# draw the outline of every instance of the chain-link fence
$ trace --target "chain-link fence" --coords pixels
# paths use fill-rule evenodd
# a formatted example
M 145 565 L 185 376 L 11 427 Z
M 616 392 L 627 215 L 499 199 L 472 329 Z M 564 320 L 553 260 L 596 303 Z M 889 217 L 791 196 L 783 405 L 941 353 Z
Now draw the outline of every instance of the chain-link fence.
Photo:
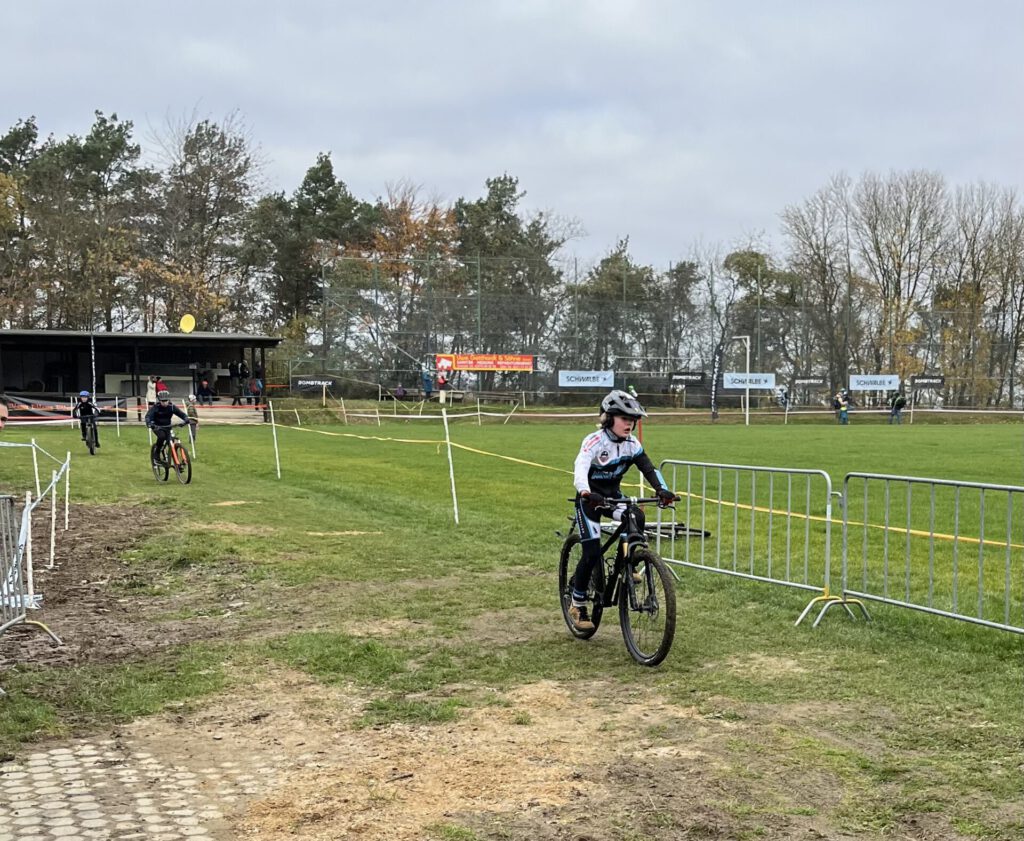
M 433 377 L 435 354 L 512 354 L 533 356 L 533 371 L 453 371 L 450 387 L 477 392 L 522 392 L 535 402 L 577 402 L 590 399 L 578 390 L 559 387 L 559 371 L 612 371 L 616 387 L 632 386 L 654 405 L 705 407 L 710 399 L 710 374 L 716 350 L 722 350 L 722 371 L 772 373 L 792 405 L 826 406 L 836 389 L 846 387 L 851 373 L 892 373 L 908 385 L 911 374 L 934 373 L 944 377 L 941 387 L 917 390 L 915 406 L 1021 408 L 1019 337 L 1007 334 L 998 313 L 979 312 L 974 332 L 950 327 L 963 321 L 941 311 L 919 311 L 900 332 L 880 332 L 869 304 L 847 305 L 832 317 L 809 299 L 784 307 L 734 289 L 730 301 L 692 264 L 669 267 L 665 272 L 626 270 L 581 271 L 577 264 L 512 258 L 450 258 L 393 260 L 340 259 L 325 273 L 322 309 L 313 343 L 289 360 L 278 360 L 272 372 L 278 376 L 319 373 L 334 374 L 346 396 L 373 396 L 392 388 L 419 389 L 424 373 Z M 856 395 L 858 405 L 884 405 L 885 393 Z M 739 405 L 743 394 L 721 391 L 721 406 Z M 752 405 L 773 403 L 780 395 L 762 392 L 751 396 Z M 704 374 L 704 382 L 672 377 L 681 373 Z M 796 385 L 797 378 L 818 378 L 820 385 Z

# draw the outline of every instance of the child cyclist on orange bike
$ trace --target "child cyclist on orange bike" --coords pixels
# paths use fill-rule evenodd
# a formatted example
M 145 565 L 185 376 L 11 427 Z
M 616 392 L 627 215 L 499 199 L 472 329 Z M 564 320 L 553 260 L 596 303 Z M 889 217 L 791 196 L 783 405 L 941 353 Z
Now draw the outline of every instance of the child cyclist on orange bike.
M 601 559 L 601 540 L 600 521 L 602 514 L 618 521 L 621 517 L 623 506 L 610 507 L 605 500 L 621 497 L 620 481 L 630 466 L 635 465 L 655 490 L 661 508 L 670 506 L 676 498 L 638 440 L 632 434 L 635 424 L 647 414 L 637 399 L 625 391 L 613 390 L 601 401 L 600 428 L 584 438 L 574 466 L 574 483 L 577 490 L 576 505 L 576 519 L 581 541 L 582 555 L 573 577 L 570 617 L 578 629 L 585 630 L 594 628 L 587 606 L 587 587 L 596 565 Z M 644 527 L 642 511 L 638 525 Z
M 145 420 L 146 426 L 153 430 L 156 437 L 151 449 L 151 462 L 158 465 L 162 448 L 169 438 L 172 420 L 176 416 L 186 422 L 191 422 L 188 416 L 178 407 L 171 403 L 169 390 L 164 389 L 157 392 L 157 401 L 148 411 Z

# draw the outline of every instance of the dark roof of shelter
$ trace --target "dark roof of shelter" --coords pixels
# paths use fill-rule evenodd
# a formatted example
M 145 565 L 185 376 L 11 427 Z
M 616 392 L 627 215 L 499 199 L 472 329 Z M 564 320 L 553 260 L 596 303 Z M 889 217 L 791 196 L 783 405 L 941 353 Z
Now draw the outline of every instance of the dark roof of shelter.
M 183 343 L 226 344 L 265 347 L 275 347 L 282 342 L 282 338 L 255 334 L 202 332 L 195 331 L 191 333 L 171 332 L 97 332 L 66 330 L 6 330 L 0 330 L 0 341 L 7 339 L 23 340 L 34 344 L 67 343 L 87 342 L 91 335 L 97 343 L 112 344 L 129 344 L 133 343 L 148 344 Z

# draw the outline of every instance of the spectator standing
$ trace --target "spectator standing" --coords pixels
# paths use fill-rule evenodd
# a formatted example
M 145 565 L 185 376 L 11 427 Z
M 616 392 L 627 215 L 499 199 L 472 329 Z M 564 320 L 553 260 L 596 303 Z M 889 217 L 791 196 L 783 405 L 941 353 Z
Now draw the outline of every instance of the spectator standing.
M 190 428 L 190 433 L 194 441 L 197 438 L 198 426 L 198 413 L 196 405 L 196 395 L 190 393 L 185 400 L 185 412 L 192 424 Z
M 849 398 L 844 390 L 837 395 L 837 403 L 839 423 L 841 425 L 849 425 L 849 420 L 848 412 L 849 408 Z
M 240 381 L 244 384 L 246 384 L 250 378 L 250 370 L 244 358 L 239 361 L 238 370 L 238 374 Z
M 158 401 L 156 396 L 157 392 L 156 384 L 158 379 L 155 375 L 151 375 L 147 384 L 146 391 L 146 401 L 148 406 L 151 407 Z
M 232 360 L 228 366 L 230 385 L 231 391 L 234 393 L 237 388 L 239 377 L 239 366 L 237 361 Z
M 424 367 L 422 374 L 423 393 L 426 400 L 430 400 L 434 389 L 433 380 L 428 370 Z
M 247 405 L 251 405 L 254 401 L 257 410 L 261 409 L 263 386 L 262 380 L 257 377 L 252 377 L 248 382 Z
M 898 391 L 893 393 L 889 401 L 890 415 L 888 421 L 890 425 L 894 423 L 898 425 L 902 424 L 901 415 L 902 411 L 906 404 L 906 397 Z

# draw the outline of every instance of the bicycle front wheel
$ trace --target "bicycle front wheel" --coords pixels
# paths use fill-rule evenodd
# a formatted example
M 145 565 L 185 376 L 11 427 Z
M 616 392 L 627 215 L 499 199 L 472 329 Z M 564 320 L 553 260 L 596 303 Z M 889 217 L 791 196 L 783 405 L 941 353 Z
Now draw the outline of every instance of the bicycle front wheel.
M 90 455 L 95 455 L 96 435 L 96 431 L 93 424 L 87 424 L 85 435 L 85 442 L 89 451 Z
M 167 481 L 169 470 L 167 462 L 162 454 L 158 459 L 152 462 L 152 469 L 155 477 L 158 482 L 162 482 Z
M 579 629 L 573 622 L 569 614 L 571 603 L 572 577 L 582 554 L 582 548 L 579 536 L 573 533 L 563 544 L 560 556 L 558 581 L 561 609 L 564 621 L 572 634 L 579 639 L 588 639 L 594 635 L 599 627 L 603 611 L 602 603 L 604 586 L 603 563 L 596 564 L 587 593 L 590 600 L 590 618 L 594 626 L 592 629 Z
M 676 599 L 674 583 L 664 561 L 649 549 L 639 549 L 634 552 L 619 587 L 619 604 L 620 624 L 626 646 L 631 656 L 641 665 L 655 666 L 661 663 L 669 653 L 674 637 L 676 621 Z M 640 580 L 635 582 L 630 574 L 630 567 L 638 573 Z
M 175 466 L 176 475 L 179 482 L 184 485 L 190 483 L 192 476 L 192 467 L 188 452 L 181 444 L 175 446 L 176 459 Z

